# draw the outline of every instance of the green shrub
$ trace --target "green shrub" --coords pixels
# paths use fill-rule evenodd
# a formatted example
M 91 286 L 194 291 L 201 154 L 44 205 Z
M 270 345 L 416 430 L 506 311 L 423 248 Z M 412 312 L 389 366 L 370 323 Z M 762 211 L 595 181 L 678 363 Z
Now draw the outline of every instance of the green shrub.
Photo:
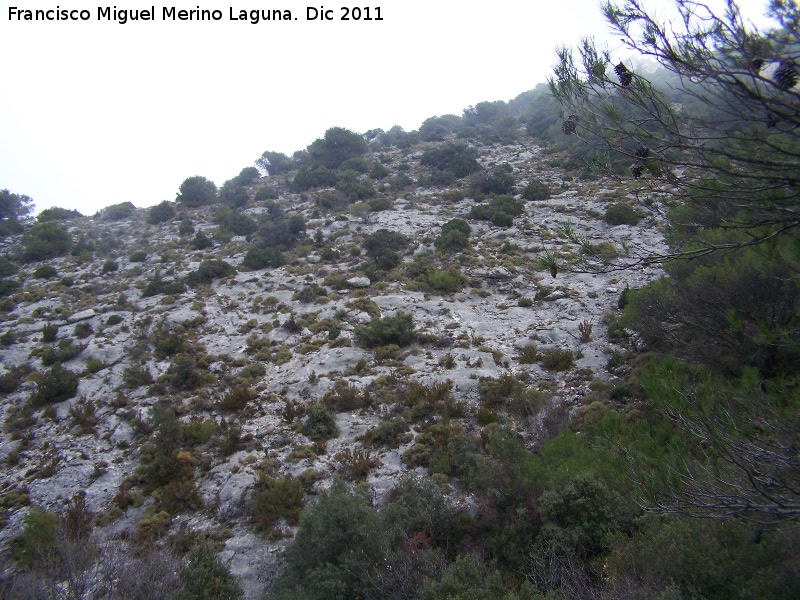
M 9 259 L 4 256 L 0 256 L 0 277 L 4 277 L 8 276 L 13 275 L 17 272 L 17 268 Z
M 365 347 L 370 348 L 392 344 L 402 347 L 409 346 L 416 338 L 412 314 L 399 311 L 393 315 L 381 318 L 373 317 L 369 325 L 356 327 L 355 335 Z
M 574 364 L 575 356 L 570 350 L 560 349 L 548 349 L 541 354 L 540 362 L 543 368 L 548 371 L 565 371 L 570 369 Z
M 454 293 L 460 291 L 467 282 L 468 278 L 462 274 L 458 268 L 453 267 L 444 271 L 433 269 L 427 271 L 423 285 L 423 289 L 430 292 L 443 294 L 450 293 Z
M 435 239 L 434 244 L 436 248 L 444 252 L 455 252 L 463 250 L 469 247 L 469 241 L 468 237 L 471 231 L 470 225 L 461 219 L 452 219 L 443 225 L 440 235 Z
M 43 265 L 34 270 L 32 277 L 36 279 L 49 279 L 53 278 L 57 276 L 57 271 L 54 267 L 47 265 Z
M 171 220 L 175 217 L 175 212 L 171 203 L 165 200 L 160 203 L 150 208 L 146 219 L 148 223 L 154 225 L 166 222 Z
M 362 135 L 340 127 L 332 127 L 325 132 L 324 138 L 315 140 L 312 144 L 308 146 L 308 151 L 314 163 L 329 169 L 335 169 L 350 159 L 361 156 L 367 152 L 368 144 Z
M 236 274 L 236 269 L 228 262 L 216 259 L 202 261 L 197 270 L 190 273 L 187 277 L 187 283 L 192 286 L 211 283 L 215 279 L 232 276 Z
M 144 251 L 137 251 L 129 256 L 129 261 L 133 263 L 145 262 L 147 258 L 147 253 Z
M 531 201 L 537 201 L 550 199 L 551 193 L 551 189 L 545 184 L 538 180 L 532 180 L 524 189 L 522 195 L 523 199 Z
M 76 337 L 80 339 L 84 339 L 90 336 L 94 332 L 93 328 L 90 323 L 85 321 L 77 324 L 74 328 L 73 332 Z
M 124 318 L 120 315 L 116 314 L 112 314 L 107 318 L 106 325 L 109 326 L 113 326 L 118 324 L 122 322 Z
M 200 250 L 209 248 L 213 246 L 213 242 L 203 231 L 198 231 L 195 235 L 191 242 L 192 245 L 195 249 Z
M 236 213 L 223 221 L 226 227 L 237 236 L 246 236 L 252 234 L 258 229 L 258 225 L 254 219 L 245 214 L 240 213 Z
M 238 600 L 242 598 L 244 593 L 241 587 L 226 565 L 219 561 L 212 546 L 208 543 L 202 543 L 193 547 L 187 557 L 187 565 L 181 577 L 183 584 L 183 588 L 173 596 L 171 600 Z
M 219 191 L 219 200 L 225 205 L 235 208 L 240 208 L 245 206 L 249 200 L 249 196 L 243 184 L 235 179 L 232 179 L 225 182 Z
M 303 486 L 300 480 L 289 475 L 278 479 L 259 473 L 259 477 L 251 493 L 250 506 L 254 522 L 258 528 L 267 529 L 273 528 L 279 518 L 285 518 L 289 526 L 294 526 L 298 523 L 303 506 Z
M 64 368 L 59 363 L 44 373 L 40 379 L 36 382 L 36 388 L 31 397 L 31 404 L 36 407 L 59 402 L 66 400 L 75 396 L 77 392 L 79 377 L 77 374 Z
M 80 217 L 84 216 L 78 211 L 73 209 L 68 210 L 60 207 L 51 207 L 40 212 L 36 218 L 37 222 L 54 221 L 61 221 Z
M 609 207 L 605 213 L 605 220 L 610 224 L 614 226 L 621 225 L 637 225 L 639 221 L 639 215 L 630 205 L 623 203 L 618 203 Z
M 437 147 L 426 150 L 420 159 L 420 165 L 433 167 L 441 171 L 450 171 L 458 178 L 462 178 L 481 169 L 476 159 L 478 154 L 477 149 L 462 142 L 455 142 L 449 141 Z
M 243 261 L 244 266 L 254 270 L 260 270 L 269 267 L 278 267 L 284 265 L 284 258 L 280 251 L 274 248 L 262 248 L 256 247 L 248 250 Z
M 0 298 L 9 296 L 19 290 L 21 286 L 17 281 L 6 279 L 0 279 Z
M 108 206 L 101 211 L 102 219 L 108 221 L 118 221 L 126 218 L 132 215 L 137 208 L 130 202 L 124 202 L 117 204 Z
M 26 262 L 32 262 L 41 261 L 67 254 L 72 246 L 72 239 L 69 233 L 62 227 L 52 222 L 35 223 L 23 236 L 21 242 L 24 248 L 22 259 Z
M 337 436 L 339 432 L 335 420 L 334 416 L 322 402 L 317 402 L 310 405 L 306 411 L 306 417 L 303 426 L 303 433 L 312 440 L 325 440 Z
M 59 325 L 49 324 L 44 325 L 42 329 L 42 341 L 47 342 L 54 342 L 56 338 L 57 333 L 59 329 Z
M 402 417 L 395 418 L 381 421 L 377 426 L 371 428 L 364 432 L 360 438 L 366 445 L 371 446 L 381 445 L 396 448 L 402 443 L 410 441 L 409 426 L 408 422 Z
M 257 392 L 248 386 L 244 385 L 236 385 L 223 397 L 219 404 L 221 410 L 230 411 L 238 411 L 243 409 L 253 400 L 258 396 Z
M 49 366 L 68 361 L 78 355 L 82 349 L 82 348 L 72 345 L 72 340 L 68 339 L 61 339 L 55 347 L 47 350 L 41 355 L 41 361 L 44 366 Z
M 217 189 L 215 184 L 211 181 L 201 176 L 194 176 L 186 179 L 181 185 L 176 200 L 182 204 L 189 207 L 197 207 L 214 203 L 217 198 Z
M 190 235 L 195 232 L 194 226 L 190 218 L 186 217 L 187 218 L 182 219 L 180 223 L 178 228 L 178 232 L 181 236 Z
M 178 281 L 166 281 L 162 279 L 159 273 L 157 273 L 154 278 L 142 291 L 142 297 L 150 297 L 156 295 L 164 294 L 174 296 L 181 294 L 186 290 L 184 284 Z
M 105 274 L 115 272 L 118 270 L 119 266 L 118 262 L 111 260 L 107 260 L 103 265 L 102 270 L 102 274 Z
M 57 553 L 56 547 L 58 543 L 61 531 L 61 524 L 56 514 L 47 512 L 38 506 L 33 506 L 28 512 L 24 520 L 24 526 L 21 532 L 13 541 L 13 557 L 19 567 L 31 567 L 35 565 L 44 566 L 52 563 L 52 559 Z
M 508 163 L 504 163 L 503 165 L 494 169 L 488 174 L 477 174 L 472 177 L 470 183 L 470 187 L 474 190 L 487 195 L 492 194 L 508 194 L 513 192 L 515 181 L 513 174 L 513 169 Z

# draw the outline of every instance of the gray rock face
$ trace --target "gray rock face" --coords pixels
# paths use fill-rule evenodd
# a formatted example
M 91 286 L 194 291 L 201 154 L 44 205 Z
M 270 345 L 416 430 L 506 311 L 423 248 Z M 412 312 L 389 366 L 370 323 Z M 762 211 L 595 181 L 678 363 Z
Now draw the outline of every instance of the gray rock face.
M 364 277 L 353 277 L 349 279 L 348 278 L 347 282 L 351 287 L 360 288 L 368 288 L 371 284 L 370 278 Z

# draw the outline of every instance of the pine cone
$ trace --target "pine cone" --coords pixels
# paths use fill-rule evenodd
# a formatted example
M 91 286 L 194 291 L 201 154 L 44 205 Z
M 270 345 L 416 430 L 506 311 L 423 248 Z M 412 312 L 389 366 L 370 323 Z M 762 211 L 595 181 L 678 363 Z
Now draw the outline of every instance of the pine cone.
M 613 68 L 620 82 L 623 87 L 627 87 L 631 84 L 633 77 L 632 71 L 628 70 L 624 63 L 621 62 Z
M 562 124 L 562 132 L 566 135 L 576 134 L 576 125 L 579 119 L 577 115 L 571 114 Z
M 643 159 L 648 157 L 650 153 L 650 149 L 646 146 L 644 145 L 640 145 L 636 150 L 634 155 L 638 158 L 643 158 Z
M 798 74 L 797 70 L 793 64 L 786 62 L 782 62 L 775 71 L 774 76 L 775 81 L 778 88 L 785 91 L 794 87 L 798 82 Z
M 635 178 L 640 178 L 643 173 L 643 168 L 637 161 L 631 165 L 630 168 L 631 175 Z

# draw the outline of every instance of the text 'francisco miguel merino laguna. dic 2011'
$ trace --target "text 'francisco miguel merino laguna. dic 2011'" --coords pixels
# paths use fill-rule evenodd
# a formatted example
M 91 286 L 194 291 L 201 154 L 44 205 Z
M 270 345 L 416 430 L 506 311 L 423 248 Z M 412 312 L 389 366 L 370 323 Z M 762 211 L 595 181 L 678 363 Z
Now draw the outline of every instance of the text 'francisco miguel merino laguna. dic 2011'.
M 127 9 L 114 6 L 97 7 L 96 12 L 85 9 L 71 9 L 58 6 L 50 9 L 26 9 L 10 6 L 8 12 L 8 21 L 90 21 L 94 14 L 96 21 L 114 21 L 120 24 L 139 21 L 222 21 L 226 14 L 220 9 L 202 9 L 198 6 L 194 9 L 179 9 L 175 7 L 162 7 L 157 11 L 155 5 L 148 8 Z M 380 7 L 340 7 L 338 14 L 329 8 L 321 7 L 307 7 L 301 13 L 306 21 L 352 20 L 357 21 L 383 21 Z M 229 21 L 240 21 L 255 24 L 266 21 L 294 21 L 299 19 L 288 9 L 241 9 L 229 7 L 227 15 Z

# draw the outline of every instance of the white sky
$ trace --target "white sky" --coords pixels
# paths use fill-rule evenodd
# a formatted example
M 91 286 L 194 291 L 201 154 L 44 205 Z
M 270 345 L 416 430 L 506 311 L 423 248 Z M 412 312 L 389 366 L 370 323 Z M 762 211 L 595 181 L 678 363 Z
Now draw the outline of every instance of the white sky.
M 305 147 L 331 127 L 340 126 L 359 132 L 398 125 L 413 131 L 429 116 L 455 113 L 484 100 L 507 100 L 535 86 L 550 74 L 556 45 L 576 45 L 583 35 L 608 36 L 596 0 L 378 0 L 353 6 L 380 7 L 383 21 L 339 21 L 340 5 L 287 0 L 235 2 L 155 3 L 156 21 L 120 23 L 97 21 L 98 2 L 0 0 L 0 187 L 32 196 L 39 210 L 52 206 L 77 209 L 88 216 L 104 206 L 128 200 L 140 208 L 175 198 L 180 183 L 191 175 L 203 175 L 221 185 L 268 150 L 290 153 Z M 91 11 L 91 21 L 9 22 L 9 6 L 25 9 L 83 8 Z M 228 20 L 230 9 L 290 9 L 298 21 L 252 23 Z M 214 22 L 162 22 L 163 7 L 222 9 L 224 19 Z M 306 5 L 333 9 L 334 21 L 306 21 Z M 767 0 L 744 0 L 745 16 L 758 18 Z M 153 2 L 118 1 L 117 8 L 148 8 Z

